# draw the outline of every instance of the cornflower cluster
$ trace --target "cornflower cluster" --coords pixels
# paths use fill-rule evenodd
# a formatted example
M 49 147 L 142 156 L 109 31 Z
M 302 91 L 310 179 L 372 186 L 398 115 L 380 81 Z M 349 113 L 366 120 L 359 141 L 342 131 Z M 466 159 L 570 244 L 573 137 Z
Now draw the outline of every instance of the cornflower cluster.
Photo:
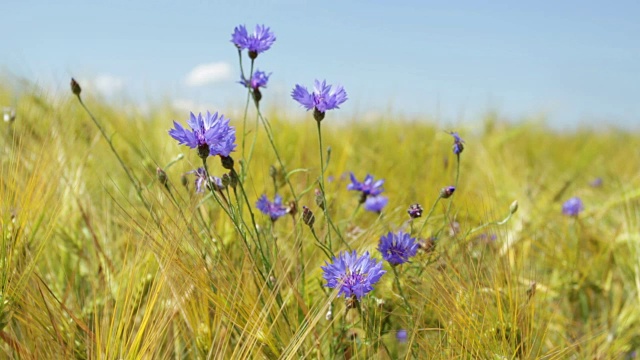
M 204 192 L 205 188 L 212 191 L 219 191 L 231 184 L 234 189 L 239 179 L 233 168 L 234 163 L 230 155 L 236 148 L 236 138 L 235 129 L 222 114 L 208 112 L 204 115 L 191 113 L 187 122 L 188 128 L 175 121 L 173 128 L 169 130 L 169 135 L 183 145 L 196 150 L 199 157 L 203 160 L 204 166 L 188 172 L 195 175 L 195 184 L 196 192 Z M 383 261 L 375 260 L 368 251 L 361 256 L 354 250 L 340 252 L 337 256 L 333 255 L 331 246 L 322 245 L 330 261 L 321 267 L 327 288 L 338 289 L 338 296 L 342 296 L 352 305 L 359 302 L 365 295 L 372 291 L 374 286 L 386 272 L 383 268 Z M 261 89 L 266 88 L 271 74 L 257 69 L 253 71 L 254 62 L 258 55 L 270 49 L 276 39 L 270 28 L 263 25 L 257 25 L 251 34 L 244 25 L 238 25 L 231 34 L 231 42 L 237 47 L 242 69 L 242 52 L 246 49 L 251 60 L 251 72 L 247 78 L 242 70 L 239 83 L 249 90 L 257 106 L 262 97 Z M 313 115 L 318 124 L 322 160 L 322 145 L 320 129 L 320 123 L 325 117 L 327 111 L 338 109 L 348 98 L 344 87 L 327 84 L 326 80 L 315 80 L 313 90 L 309 90 L 300 84 L 296 84 L 291 93 L 292 98 L 308 111 L 313 109 Z M 406 263 L 417 254 L 420 244 L 411 234 L 401 231 L 387 233 L 379 238 L 378 249 L 381 257 L 393 267 Z M 347 186 L 347 190 L 360 192 L 359 202 L 366 210 L 380 213 L 388 203 L 388 197 L 382 195 L 385 180 L 381 179 L 375 180 L 372 174 L 367 174 L 363 181 L 359 181 L 354 174 L 350 172 L 350 182 Z M 273 222 L 288 213 L 295 217 L 297 213 L 297 201 L 291 201 L 288 206 L 284 206 L 282 196 L 276 193 L 272 202 L 264 193 L 255 203 L 255 207 Z M 232 170 L 221 179 L 210 175 L 206 166 L 206 161 L 209 156 L 220 156 L 224 168 Z M 302 206 L 301 216 L 303 221 L 313 232 L 315 217 L 310 208 Z M 457 132 L 449 132 L 454 139 L 453 151 L 457 156 L 464 150 L 463 141 Z M 407 212 L 413 220 L 422 216 L 423 208 L 418 204 L 413 204 Z M 326 211 L 326 201 L 323 190 L 316 190 L 316 204 Z M 440 198 L 448 198 L 454 193 L 455 186 L 442 188 Z M 398 341 L 406 341 L 406 330 L 399 330 Z M 166 182 L 166 173 L 159 172 L 158 178 Z

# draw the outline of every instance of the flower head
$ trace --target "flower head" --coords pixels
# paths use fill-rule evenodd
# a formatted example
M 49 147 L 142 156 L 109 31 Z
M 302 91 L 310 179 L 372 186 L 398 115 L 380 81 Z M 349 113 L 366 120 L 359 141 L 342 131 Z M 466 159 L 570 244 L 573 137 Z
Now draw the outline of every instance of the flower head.
M 314 91 L 310 93 L 307 88 L 297 84 L 296 85 L 291 94 L 293 99 L 300 103 L 304 107 L 308 110 L 314 109 L 314 116 L 316 116 L 316 120 L 320 121 L 324 116 L 324 114 L 327 110 L 338 109 L 340 105 L 347 100 L 347 94 L 342 86 L 336 86 L 333 90 L 331 85 L 327 85 L 324 79 L 321 83 L 319 80 L 315 80 Z M 318 120 L 318 117 L 316 113 L 321 114 L 321 118 Z
M 417 218 L 422 216 L 423 210 L 422 206 L 418 203 L 414 203 L 416 204 L 412 204 L 407 211 L 410 217 L 413 219 Z
M 250 58 L 255 59 L 259 53 L 263 52 L 269 49 L 276 39 L 275 35 L 270 30 L 270 28 L 263 25 L 256 25 L 254 32 L 249 34 L 244 24 L 235 27 L 231 40 L 239 50 L 248 49 Z
M 195 170 L 193 170 L 186 173 L 190 174 L 195 174 L 196 176 L 195 182 L 196 192 L 199 193 L 204 192 L 205 189 L 210 189 L 210 186 L 213 185 L 215 190 L 223 189 L 224 187 L 223 183 L 221 178 L 216 177 L 212 176 L 209 176 L 209 181 L 207 181 L 207 177 L 205 169 L 200 167 Z
M 590 181 L 589 184 L 590 186 L 596 188 L 600 187 L 603 185 L 603 181 L 602 177 L 597 177 Z
M 408 261 L 410 257 L 412 257 L 416 255 L 419 245 L 415 238 L 413 238 L 407 233 L 400 231 L 396 233 L 389 232 L 386 236 L 382 236 L 379 242 L 378 249 L 381 253 L 384 260 L 388 261 L 392 265 L 397 265 L 402 264 Z
M 453 153 L 457 155 L 459 155 L 464 149 L 463 142 L 464 144 L 464 142 L 458 134 L 457 132 L 449 132 L 450 135 L 454 138 Z
M 175 139 L 181 144 L 197 149 L 200 157 L 205 158 L 210 155 L 229 156 L 230 153 L 235 150 L 235 128 L 229 125 L 229 120 L 221 114 L 207 112 L 204 118 L 200 112 L 197 117 L 192 113 L 190 113 L 190 119 L 186 121 L 192 130 L 184 129 L 182 125 L 174 121 L 174 128 L 169 130 L 169 135 Z
M 238 82 L 248 88 L 255 90 L 261 87 L 265 89 L 271 74 L 272 73 L 266 74 L 264 71 L 256 70 L 250 80 L 248 80 L 243 78 Z
M 384 196 L 379 195 L 377 196 L 373 196 L 367 197 L 367 198 L 364 203 L 364 206 L 365 210 L 373 212 L 380 213 L 385 206 L 386 206 L 388 202 L 388 198 Z
M 562 209 L 563 214 L 567 215 L 568 216 L 578 216 L 578 214 L 584 210 L 584 206 L 582 200 L 578 197 L 572 197 L 563 204 Z
M 350 190 L 360 191 L 363 197 L 365 198 L 369 196 L 376 196 L 382 193 L 384 190 L 383 188 L 384 180 L 382 179 L 375 181 L 373 176 L 367 173 L 363 182 L 359 182 L 353 173 L 350 174 L 351 184 L 347 184 L 347 189 Z
M 401 329 L 399 330 L 398 330 L 396 334 L 396 338 L 398 342 L 403 343 L 407 342 L 408 336 L 407 330 Z
M 270 202 L 265 194 L 261 196 L 256 203 L 256 207 L 263 213 L 270 216 L 271 221 L 275 221 L 282 216 L 286 215 L 287 211 L 286 207 L 282 205 L 282 196 L 275 194 L 274 202 Z
M 326 266 L 321 267 L 324 272 L 323 277 L 327 282 L 326 286 L 330 288 L 339 288 L 338 296 L 342 295 L 346 298 L 356 297 L 359 300 L 366 294 L 373 290 L 373 286 L 381 277 L 386 272 L 382 268 L 382 262 L 378 262 L 370 257 L 370 255 L 367 251 L 363 256 L 358 257 L 355 250 L 352 252 L 341 252 L 338 257 L 334 257 L 331 264 L 325 262 Z

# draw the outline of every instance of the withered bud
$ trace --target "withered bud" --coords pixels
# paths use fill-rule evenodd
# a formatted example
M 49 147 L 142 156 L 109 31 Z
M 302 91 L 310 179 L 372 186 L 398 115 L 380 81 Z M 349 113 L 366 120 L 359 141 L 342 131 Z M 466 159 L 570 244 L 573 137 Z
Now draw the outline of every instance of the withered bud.
M 296 202 L 293 200 L 289 202 L 287 208 L 287 213 L 289 213 L 294 218 L 298 211 Z
M 188 189 L 188 185 L 189 183 L 188 179 L 187 174 L 182 174 L 180 179 L 181 181 L 182 186 L 183 186 Z
M 230 156 L 221 156 L 221 163 L 223 167 L 224 168 L 228 170 L 232 170 L 234 166 L 234 161 L 232 157 Z
M 528 299 L 530 299 L 535 295 L 537 284 L 534 280 L 533 282 L 531 282 L 530 286 L 526 291 Z
M 225 188 L 229 186 L 231 182 L 231 178 L 229 174 L 226 173 L 222 175 L 221 180 L 223 187 L 225 187 Z
M 435 248 L 436 244 L 436 238 L 432 236 L 427 239 L 419 239 L 418 242 L 419 249 L 427 253 L 428 253 L 432 252 Z
M 515 202 L 514 200 L 510 206 L 510 214 L 515 214 L 517 212 L 518 208 L 518 202 L 516 199 Z
M 228 175 L 229 175 L 230 181 L 229 185 L 234 189 L 236 189 L 237 186 L 239 181 L 237 173 L 235 171 L 231 171 Z
M 353 309 L 357 307 L 359 303 L 357 297 L 354 295 L 350 297 L 345 299 L 345 305 L 347 309 Z
M 313 213 L 308 207 L 303 205 L 302 210 L 303 208 L 302 214 L 303 222 L 311 228 L 313 228 L 314 223 L 315 221 L 315 217 Z
M 269 176 L 275 181 L 277 177 L 278 173 L 278 171 L 274 165 L 270 165 L 269 170 Z
M 168 178 L 166 172 L 162 169 L 159 167 L 158 166 L 156 171 L 157 175 L 157 178 L 160 183 L 165 186 L 167 186 L 168 182 Z
M 70 86 L 73 94 L 79 97 L 81 93 L 81 88 L 77 81 L 73 78 L 71 78 Z
M 324 210 L 325 208 L 325 204 L 323 194 L 321 190 L 319 189 L 315 189 L 315 201 L 318 206 L 322 209 Z

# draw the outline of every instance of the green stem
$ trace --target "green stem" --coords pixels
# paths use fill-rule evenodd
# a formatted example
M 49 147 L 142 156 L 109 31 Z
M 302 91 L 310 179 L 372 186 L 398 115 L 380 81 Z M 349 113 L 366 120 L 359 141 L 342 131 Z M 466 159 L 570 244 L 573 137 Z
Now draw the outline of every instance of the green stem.
M 333 259 L 335 256 L 331 249 L 326 247 L 319 239 L 313 228 L 311 228 L 312 235 L 313 235 L 315 240 L 315 244 L 323 251 L 329 260 Z
M 442 197 L 440 194 L 432 206 L 430 210 L 427 215 L 426 215 L 423 223 L 416 235 L 417 236 L 419 237 L 421 234 L 429 219 L 433 212 L 434 212 L 435 208 Z
M 412 333 L 415 332 L 415 323 L 411 307 L 409 302 L 402 289 L 401 284 L 399 279 L 399 275 L 395 266 L 392 265 L 392 269 L 394 273 L 394 279 L 400 295 L 402 297 L 406 309 L 409 314 L 409 320 L 410 326 Z M 415 359 L 416 355 L 414 352 L 414 348 L 415 347 L 411 346 L 411 351 Z
M 247 96 L 244 109 L 243 122 L 242 150 L 242 157 L 244 161 L 244 164 L 241 169 L 242 181 L 246 177 L 247 173 L 248 165 L 250 161 L 253 151 L 253 145 L 250 150 L 249 157 L 246 156 L 246 146 L 245 146 L 247 134 L 247 125 L 248 109 L 251 97 L 251 88 L 247 86 Z M 241 73 L 243 79 L 247 80 L 244 76 L 242 61 L 241 50 L 238 50 Z M 250 81 L 253 74 L 253 68 L 254 62 L 252 59 L 250 70 L 250 76 L 248 80 Z
M 317 121 L 317 128 L 319 143 L 319 150 L 321 170 L 320 179 L 319 183 L 321 188 L 322 200 L 324 214 L 328 224 L 330 220 L 328 209 L 328 205 L 326 199 L 325 188 L 324 183 L 325 165 L 324 161 L 321 126 L 321 121 Z M 327 233 L 328 245 L 329 249 L 332 249 L 331 230 L 328 225 Z
M 392 265 L 391 267 L 394 273 L 394 279 L 399 292 L 404 302 L 405 307 L 409 314 L 410 315 L 412 314 L 412 310 L 410 305 L 406 297 L 403 292 L 399 278 L 399 275 L 397 271 L 396 266 Z
M 456 164 L 457 162 L 456 171 L 456 176 L 454 186 L 457 191 L 458 187 L 460 171 L 460 154 L 456 154 Z M 452 205 L 452 201 L 449 201 L 445 214 L 445 218 L 444 221 L 446 222 L 448 219 L 448 215 L 450 211 Z
M 266 134 L 268 139 L 277 159 L 279 165 L 282 170 L 285 174 L 285 180 L 289 187 L 289 188 L 297 207 L 298 203 L 298 197 L 290 180 L 286 175 L 286 169 L 283 161 L 276 147 L 272 130 L 270 124 L 266 118 L 262 114 L 257 104 L 256 105 L 256 109 L 258 113 L 258 116 L 262 123 Z M 275 184 L 275 178 L 274 181 Z

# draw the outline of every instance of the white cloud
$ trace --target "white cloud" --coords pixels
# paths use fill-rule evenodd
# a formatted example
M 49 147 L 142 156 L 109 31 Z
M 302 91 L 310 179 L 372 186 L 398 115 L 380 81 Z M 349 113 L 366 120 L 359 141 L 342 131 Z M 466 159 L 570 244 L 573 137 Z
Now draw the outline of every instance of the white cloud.
M 107 74 L 100 74 L 93 79 L 92 84 L 96 90 L 108 96 L 112 95 L 118 92 L 124 88 L 125 82 L 123 78 Z
M 201 64 L 192 69 L 187 75 L 185 79 L 185 84 L 189 86 L 198 86 L 223 81 L 229 79 L 231 76 L 232 70 L 230 64 L 223 62 L 215 62 L 213 63 Z

